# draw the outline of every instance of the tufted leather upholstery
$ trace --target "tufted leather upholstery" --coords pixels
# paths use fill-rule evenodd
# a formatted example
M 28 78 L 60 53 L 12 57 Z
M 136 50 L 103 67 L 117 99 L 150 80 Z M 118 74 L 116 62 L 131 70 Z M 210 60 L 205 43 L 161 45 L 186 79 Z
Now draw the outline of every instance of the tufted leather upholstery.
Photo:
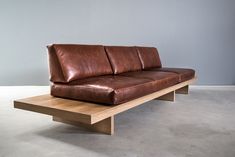
M 118 74 L 120 73 L 132 71 L 141 70 L 141 64 L 136 50 L 135 47 L 114 46 L 105 46 L 105 49 L 107 53 L 109 59 L 111 63 L 114 74 Z

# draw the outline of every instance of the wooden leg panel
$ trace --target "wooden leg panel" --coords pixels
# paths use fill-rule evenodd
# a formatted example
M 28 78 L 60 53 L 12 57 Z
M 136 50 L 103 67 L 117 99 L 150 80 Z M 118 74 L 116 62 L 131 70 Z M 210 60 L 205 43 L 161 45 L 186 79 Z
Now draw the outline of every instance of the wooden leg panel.
M 171 101 L 175 101 L 175 91 L 173 91 L 157 98 L 155 99 L 160 100 Z
M 179 94 L 188 94 L 189 92 L 189 86 L 187 86 L 189 85 L 185 86 L 176 90 L 176 93 Z
M 87 128 L 93 131 L 107 134 L 112 135 L 114 134 L 114 116 L 112 116 L 96 123 L 94 124 L 85 124 L 80 122 L 68 120 L 53 116 L 53 121 L 61 122 L 64 123 L 76 126 L 79 126 Z

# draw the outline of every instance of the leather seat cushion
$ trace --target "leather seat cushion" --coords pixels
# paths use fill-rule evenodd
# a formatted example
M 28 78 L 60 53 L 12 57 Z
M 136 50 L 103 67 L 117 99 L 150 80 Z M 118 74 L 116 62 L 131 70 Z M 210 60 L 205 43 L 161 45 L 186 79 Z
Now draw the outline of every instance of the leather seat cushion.
M 150 79 L 154 81 L 155 81 L 155 91 L 161 90 L 161 89 L 169 87 L 178 83 L 179 83 L 178 78 L 179 78 L 178 74 L 170 72 L 152 71 L 137 71 L 135 72 L 129 72 L 120 74 L 121 76 L 125 76 L 137 78 L 141 78 Z
M 139 47 L 137 46 L 136 48 L 141 62 L 142 68 L 143 69 L 153 68 L 155 67 L 160 68 L 162 65 L 160 59 L 160 57 L 156 48 L 154 47 Z
M 121 76 L 108 75 L 104 76 L 101 76 L 78 80 L 65 84 L 61 83 L 54 83 L 51 87 L 51 95 L 59 97 L 74 99 L 87 101 L 106 104 L 118 104 L 126 102 L 145 95 L 152 93 L 156 90 L 156 82 L 149 79 L 143 78 L 129 77 Z
M 97 76 L 109 74 L 113 74 L 112 69 L 103 46 L 99 45 L 79 45 L 59 44 L 56 44 L 52 45 L 54 49 L 56 54 L 64 76 L 65 82 L 69 82 L 74 80 Z
M 149 69 L 147 70 L 155 71 L 170 72 L 171 72 L 175 73 L 179 75 L 179 82 L 181 82 L 191 79 L 195 77 L 195 70 L 191 69 L 179 68 L 172 68 L 164 67 L 162 68 L 155 68 Z
M 115 75 L 116 74 L 122 73 L 124 72 L 141 70 L 141 66 L 140 59 L 139 60 L 138 54 L 135 47 L 117 46 L 105 46 L 105 49 L 113 69 Z

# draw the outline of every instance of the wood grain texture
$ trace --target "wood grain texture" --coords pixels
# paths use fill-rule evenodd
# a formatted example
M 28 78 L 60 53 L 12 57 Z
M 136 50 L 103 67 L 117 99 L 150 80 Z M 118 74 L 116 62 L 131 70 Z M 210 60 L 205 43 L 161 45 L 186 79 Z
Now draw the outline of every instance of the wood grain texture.
M 113 135 L 114 133 L 114 116 L 107 118 L 98 122 L 94 124 L 85 124 L 78 121 L 73 120 L 61 119 L 63 118 L 53 116 L 53 121 L 61 122 L 64 123 L 72 125 L 86 128 L 92 131 L 98 132 L 110 135 Z

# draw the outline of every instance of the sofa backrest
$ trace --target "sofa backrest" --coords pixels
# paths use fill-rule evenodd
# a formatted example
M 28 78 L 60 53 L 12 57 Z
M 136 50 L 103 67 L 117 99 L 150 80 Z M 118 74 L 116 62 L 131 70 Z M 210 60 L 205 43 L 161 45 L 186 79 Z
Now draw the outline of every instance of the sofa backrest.
M 53 44 L 55 45 L 48 46 L 49 55 L 49 59 L 50 63 L 49 62 L 51 77 L 51 81 L 54 82 L 68 82 L 79 79 L 96 76 L 104 75 L 109 74 L 113 74 L 112 69 L 104 49 L 104 46 L 98 45 L 81 45 L 59 44 Z
M 162 66 L 158 52 L 156 48 L 154 47 L 138 47 L 137 45 L 136 49 L 138 53 L 141 63 L 142 67 L 142 69 L 155 68 L 160 68 Z
M 113 70 L 114 74 L 117 74 L 125 72 L 141 70 L 141 64 L 139 59 L 138 54 L 135 48 L 136 47 L 118 46 L 105 46 L 105 49 L 110 62 Z
M 57 55 L 53 46 L 54 45 L 48 45 L 47 48 L 48 48 L 49 64 L 50 77 L 50 81 L 55 82 L 66 82 L 64 77 L 60 63 L 59 63 Z

